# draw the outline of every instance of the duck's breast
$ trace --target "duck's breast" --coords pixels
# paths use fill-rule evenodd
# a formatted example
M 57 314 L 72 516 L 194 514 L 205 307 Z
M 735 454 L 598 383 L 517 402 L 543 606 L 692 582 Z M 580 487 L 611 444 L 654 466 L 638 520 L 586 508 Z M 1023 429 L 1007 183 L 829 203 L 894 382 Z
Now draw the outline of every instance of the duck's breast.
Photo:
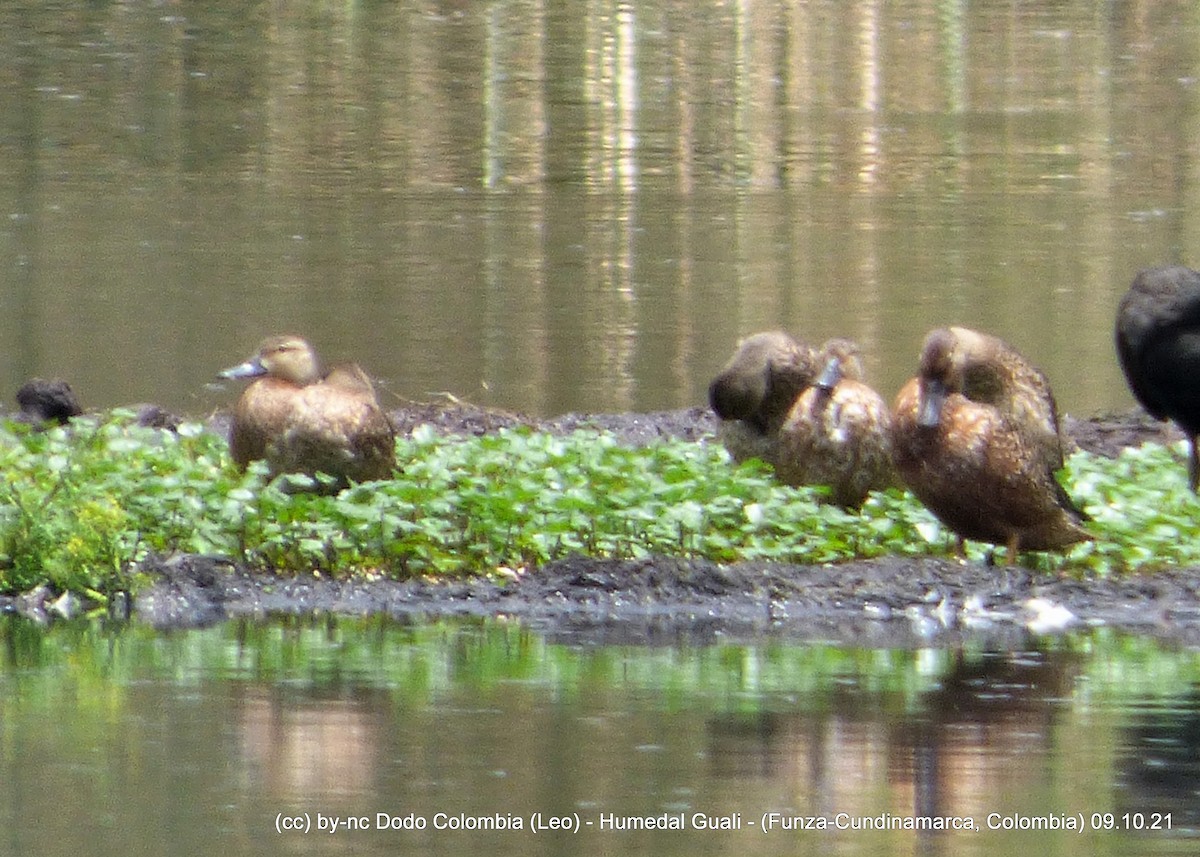
M 1040 450 L 1031 446 L 1023 433 L 995 408 L 973 402 L 956 393 L 945 401 L 939 425 L 922 429 L 907 413 L 914 405 L 896 409 L 893 439 L 897 469 L 909 489 L 940 519 L 962 537 L 1001 545 L 1017 534 L 1022 548 L 1038 550 L 1062 547 L 1088 537 L 1075 523 L 1072 512 L 1062 505 L 1063 492 Z
M 755 458 L 772 465 L 776 464 L 778 458 L 779 438 L 777 434 L 768 434 L 755 425 L 745 420 L 723 420 L 718 424 L 717 433 L 718 438 L 735 463 L 739 463 Z
M 781 432 L 778 470 L 781 480 L 792 485 L 815 484 L 831 486 L 836 503 L 852 506 L 860 504 L 869 490 L 888 487 L 896 482 L 892 466 L 891 415 L 885 402 L 873 389 L 857 381 L 843 379 L 831 391 L 811 386 L 796 401 Z
M 269 448 L 284 434 L 292 415 L 300 389 L 288 382 L 269 377 L 265 377 L 252 382 L 243 392 L 235 408 L 231 429 L 230 442 L 231 455 L 235 463 L 243 469 L 252 461 L 269 457 Z

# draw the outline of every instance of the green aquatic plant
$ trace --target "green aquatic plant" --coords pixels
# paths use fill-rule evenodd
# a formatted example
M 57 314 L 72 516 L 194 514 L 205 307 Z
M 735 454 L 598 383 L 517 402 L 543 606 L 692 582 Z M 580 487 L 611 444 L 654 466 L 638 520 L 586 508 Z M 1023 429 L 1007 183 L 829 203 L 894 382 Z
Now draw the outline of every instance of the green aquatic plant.
M 293 490 L 296 477 L 268 482 L 265 467 L 253 465 L 243 474 L 233 467 L 224 440 L 198 424 L 184 424 L 177 433 L 139 427 L 130 413 L 116 412 L 108 418 L 36 433 L 17 426 L 0 427 L 0 592 L 22 592 L 40 584 L 87 594 L 102 602 L 111 591 L 137 588 L 139 563 L 149 555 L 182 552 L 223 555 L 252 567 L 287 573 L 383 576 L 498 574 L 506 577 L 570 554 L 625 558 L 666 555 L 719 561 L 770 560 L 806 564 L 893 555 L 950 555 L 955 539 L 910 494 L 896 490 L 872 494 L 857 514 L 823 501 L 823 489 L 782 487 L 758 461 L 734 467 L 718 443 L 669 440 L 640 447 L 625 446 L 610 432 L 584 430 L 563 436 L 517 428 L 478 437 L 441 436 L 424 427 L 397 441 L 398 475 L 392 479 L 360 484 L 333 495 Z M 1093 518 L 1088 527 L 1098 538 L 1065 554 L 1028 555 L 1040 568 L 1111 573 L 1200 563 L 1200 510 L 1178 464 L 1179 450 L 1147 445 L 1112 460 L 1077 452 L 1061 475 L 1066 486 Z M 983 559 L 989 546 L 972 544 L 970 556 Z
M 1077 563 L 1099 572 L 1138 570 L 1149 571 L 1162 568 L 1200 565 L 1200 502 L 1188 486 L 1186 467 L 1181 467 L 1181 459 L 1186 460 L 1187 448 L 1181 443 L 1170 447 L 1154 444 L 1125 449 L 1113 460 L 1076 452 L 1068 462 L 1069 486 L 1073 496 L 1093 518 L 1087 528 L 1098 537 L 1095 542 L 1077 547 L 1069 556 Z

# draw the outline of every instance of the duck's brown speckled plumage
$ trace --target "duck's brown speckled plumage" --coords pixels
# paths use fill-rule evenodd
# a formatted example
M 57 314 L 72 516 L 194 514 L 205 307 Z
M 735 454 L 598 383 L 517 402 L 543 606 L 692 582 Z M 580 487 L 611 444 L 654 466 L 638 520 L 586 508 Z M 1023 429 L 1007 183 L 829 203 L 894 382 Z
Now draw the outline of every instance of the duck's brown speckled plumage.
M 718 434 L 733 459 L 738 462 L 757 457 L 773 466 L 777 463 L 779 431 L 797 397 L 814 379 L 818 370 L 816 354 L 812 348 L 779 331 L 770 331 L 751 335 L 740 341 L 734 355 L 709 386 L 709 404 L 720 419 Z
M 817 378 L 798 397 L 780 431 L 776 470 L 781 481 L 791 485 L 825 485 L 830 487 L 832 501 L 845 507 L 858 508 L 870 491 L 891 487 L 898 482 L 892 463 L 890 411 L 882 397 L 862 381 L 862 366 L 858 347 L 847 339 L 833 339 L 824 344 L 821 351 L 821 370 Z
M 717 434 L 736 462 L 756 457 L 772 465 L 779 479 L 789 485 L 828 485 L 834 502 L 847 507 L 858 507 L 870 490 L 896 484 L 890 461 L 889 412 L 885 401 L 861 381 L 861 362 L 857 346 L 845 339 L 829 340 L 819 351 L 778 331 L 754 334 L 742 340 L 730 361 L 709 387 L 710 404 L 721 420 Z
M 1023 435 L 1026 443 L 1038 451 L 1052 470 L 1060 470 L 1064 463 L 1064 441 L 1055 397 L 1045 374 L 1000 338 L 963 327 L 950 327 L 942 341 L 949 343 L 948 365 L 945 371 L 949 383 L 971 401 L 993 406 L 1011 420 L 1012 425 Z M 935 330 L 926 341 L 944 336 Z
M 1139 271 L 1118 307 L 1115 332 L 1117 354 L 1128 384 L 1138 402 L 1156 419 L 1174 421 L 1186 435 L 1189 445 L 1189 484 L 1194 491 L 1200 483 L 1200 457 L 1197 450 L 1197 437 L 1200 433 L 1200 272 L 1181 266 L 1165 266 Z
M 899 475 L 917 497 L 959 537 L 1007 546 L 1009 563 L 1019 550 L 1059 550 L 1092 537 L 1080 525 L 1083 516 L 1054 477 L 1064 458 L 1056 405 L 1045 377 L 1014 350 L 995 338 L 962 328 L 932 330 L 924 342 L 918 375 L 903 386 L 893 405 L 893 456 Z
M 245 468 L 251 460 L 266 459 L 272 475 L 284 473 L 326 474 L 335 478 L 335 486 L 389 477 L 395 468 L 394 429 L 379 405 L 369 377 L 356 365 L 338 367 L 323 377 L 313 349 L 305 340 L 294 336 L 277 336 L 264 341 L 253 359 L 221 374 L 225 377 L 257 377 L 242 394 L 235 409 L 230 435 L 231 455 L 239 467 Z

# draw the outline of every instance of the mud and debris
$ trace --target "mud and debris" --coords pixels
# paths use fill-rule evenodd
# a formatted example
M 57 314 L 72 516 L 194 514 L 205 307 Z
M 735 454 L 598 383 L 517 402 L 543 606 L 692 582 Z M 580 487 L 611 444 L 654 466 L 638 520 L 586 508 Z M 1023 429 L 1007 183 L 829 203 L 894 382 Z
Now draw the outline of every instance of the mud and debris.
M 761 562 L 720 565 L 709 561 L 672 558 L 613 560 L 573 556 L 507 579 L 372 581 L 268 575 L 241 570 L 219 557 L 177 556 L 156 561 L 152 568 L 160 581 L 137 599 L 135 615 L 159 628 L 203 626 L 231 618 L 332 613 L 349 616 L 385 615 L 395 620 L 416 622 L 448 618 L 498 618 L 518 621 L 561 642 L 701 645 L 719 641 L 792 640 L 878 648 L 947 647 L 970 643 L 991 649 L 1018 650 L 1029 645 L 1032 637 L 1102 627 L 1156 637 L 1177 645 L 1200 646 L 1200 577 L 1195 570 L 1164 571 L 1150 575 L 1087 580 L 1046 574 L 1020 567 L 1003 567 L 946 559 L 885 558 L 816 566 Z

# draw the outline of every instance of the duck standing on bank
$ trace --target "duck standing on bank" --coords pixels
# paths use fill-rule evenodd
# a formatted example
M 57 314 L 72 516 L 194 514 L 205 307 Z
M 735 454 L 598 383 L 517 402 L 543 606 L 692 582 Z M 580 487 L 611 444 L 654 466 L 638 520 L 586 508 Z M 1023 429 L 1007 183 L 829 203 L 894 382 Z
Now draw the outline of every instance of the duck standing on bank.
M 884 399 L 873 389 L 864 383 L 860 349 L 853 341 L 838 338 L 827 341 L 821 348 L 819 373 L 793 404 L 779 433 L 776 473 L 788 485 L 829 485 L 833 502 L 846 508 L 859 508 L 871 490 L 883 490 L 898 483 L 892 463 L 890 411 Z
M 263 341 L 254 357 L 244 363 L 219 373 L 221 378 L 256 378 L 243 392 L 235 408 L 230 437 L 231 456 L 242 470 L 251 460 L 266 459 L 272 477 L 283 473 L 326 474 L 334 478 L 334 488 L 345 487 L 348 483 L 390 478 L 395 468 L 394 428 L 378 403 L 372 382 L 359 366 L 350 364 L 323 374 L 312 346 L 298 336 L 274 336 Z
M 1165 266 L 1140 271 L 1119 304 L 1116 320 L 1116 351 L 1127 382 L 1137 401 L 1156 419 L 1174 421 L 1185 434 L 1189 445 L 1189 486 L 1195 492 L 1200 481 L 1200 457 L 1197 450 L 1197 436 L 1200 432 L 1200 273 L 1184 266 Z
M 893 454 L 899 475 L 918 499 L 962 540 L 969 539 L 1007 546 L 1007 563 L 1012 564 L 1020 550 L 1060 550 L 1093 537 L 1080 525 L 1084 517 L 1054 476 L 1063 465 L 1063 448 L 1055 401 L 1045 376 L 1002 340 L 969 329 L 954 327 L 934 330 L 924 340 L 917 375 L 900 390 L 893 407 Z

